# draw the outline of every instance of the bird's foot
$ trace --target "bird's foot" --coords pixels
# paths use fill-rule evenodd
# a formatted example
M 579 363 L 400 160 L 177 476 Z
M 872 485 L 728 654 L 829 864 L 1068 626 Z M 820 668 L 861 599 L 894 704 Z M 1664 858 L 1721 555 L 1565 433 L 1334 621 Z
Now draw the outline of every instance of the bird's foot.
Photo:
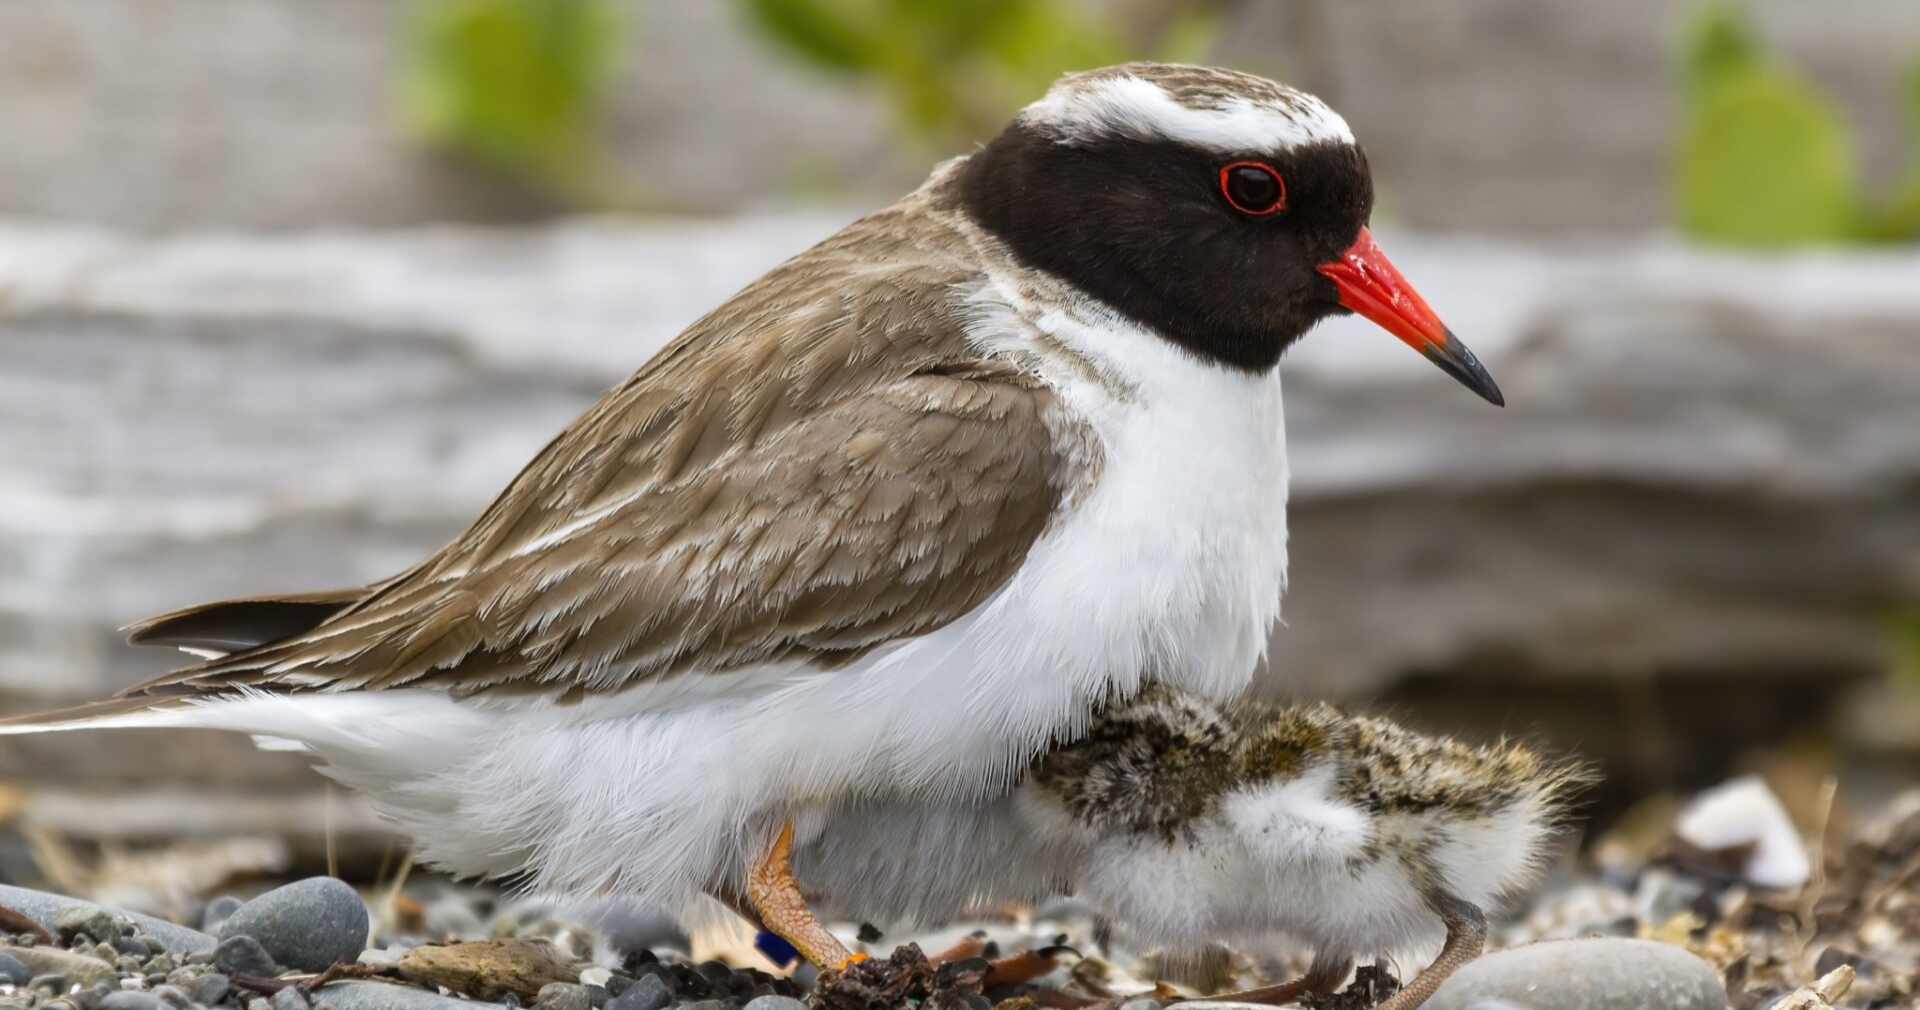
M 867 957 L 848 950 L 812 913 L 791 871 L 792 823 L 786 822 L 764 856 L 749 868 L 746 885 L 746 899 L 759 925 L 788 942 L 805 959 L 818 967 L 843 970 Z

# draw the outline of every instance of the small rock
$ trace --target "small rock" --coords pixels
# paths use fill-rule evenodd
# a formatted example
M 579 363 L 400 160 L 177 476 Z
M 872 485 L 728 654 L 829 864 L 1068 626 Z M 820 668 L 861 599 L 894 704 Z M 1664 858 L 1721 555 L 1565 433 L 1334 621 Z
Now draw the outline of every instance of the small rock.
M 775 995 L 768 995 L 755 998 L 745 1005 L 744 1010 L 806 1010 L 806 1005 L 803 1001 L 790 997 Z
M 271 1002 L 263 998 L 254 998 L 247 1001 L 246 1006 L 247 1010 L 272 1010 Z
M 606 1010 L 662 1010 L 674 1002 L 674 993 L 662 978 L 652 973 L 639 977 L 621 993 L 608 1003 Z
M 99 1010 L 166 1010 L 167 1004 L 153 993 L 140 991 L 117 991 L 104 997 L 96 1004 Z
M 1709 964 L 1680 948 L 1655 941 L 1607 937 L 1542 942 L 1486 955 L 1456 971 L 1423 1006 L 1423 1010 L 1467 1010 L 1504 1004 L 1539 1010 L 1610 1010 L 1627 1006 L 1658 1007 L 1667 1010 L 1726 1010 L 1727 1000 L 1721 977 Z
M 313 877 L 269 891 L 243 904 L 224 920 L 218 934 L 222 941 L 241 935 L 256 939 L 274 961 L 292 970 L 320 973 L 337 962 L 353 962 L 365 946 L 370 929 L 370 919 L 364 902 L 349 884 L 332 877 Z
M 302 990 L 295 986 L 288 986 L 273 994 L 271 1001 L 272 1010 L 311 1010 L 311 1004 Z
M 612 998 L 610 991 L 602 985 L 588 984 L 582 985 L 588 996 L 590 1006 L 595 1010 L 602 1010 Z
M 31 971 L 25 963 L 11 954 L 0 952 L 0 979 L 14 985 L 24 985 L 31 976 Z
M 1139 998 L 1123 1003 L 1119 1010 L 1162 1010 L 1162 1005 L 1159 1001 L 1149 998 Z
M 471 1001 L 441 995 L 411 986 L 375 981 L 350 980 L 331 983 L 313 992 L 313 1004 L 320 1010 L 475 1010 L 476 1004 Z
M 465 942 L 416 948 L 405 952 L 398 961 L 398 970 L 408 977 L 480 999 L 497 1001 L 510 993 L 524 1000 L 533 1000 L 544 986 L 554 982 L 577 983 L 578 973 L 571 962 L 550 941 L 527 938 Z
M 119 926 L 114 914 L 101 906 L 84 903 L 77 903 L 58 910 L 54 917 L 54 930 L 64 940 L 73 941 L 79 933 L 94 938 L 110 938 L 119 936 Z
M 187 1008 L 193 1006 L 193 1000 L 187 995 L 185 991 L 173 985 L 161 984 L 151 990 L 152 994 L 168 1006 L 176 1008 Z
M 201 930 L 210 933 L 216 933 L 220 927 L 243 903 L 241 899 L 232 895 L 221 895 L 210 900 L 202 912 L 201 921 Z
M 194 1002 L 210 1006 L 218 1003 L 232 992 L 231 980 L 225 974 L 213 973 L 202 977 L 195 982 L 192 992 Z
M 214 951 L 213 963 L 221 972 L 229 975 L 242 974 L 260 977 L 273 977 L 280 974 L 280 968 L 258 939 L 245 935 L 234 935 L 222 939 Z
M 112 965 L 94 957 L 46 946 L 4 948 L 4 952 L 27 966 L 30 976 L 63 975 L 70 982 L 86 988 L 100 982 L 117 985 L 118 976 Z M 33 978 L 29 977 L 29 984 L 33 984 Z
M 546 984 L 538 991 L 534 1005 L 537 1010 L 591 1010 L 591 1000 L 585 988 L 579 985 L 560 982 Z

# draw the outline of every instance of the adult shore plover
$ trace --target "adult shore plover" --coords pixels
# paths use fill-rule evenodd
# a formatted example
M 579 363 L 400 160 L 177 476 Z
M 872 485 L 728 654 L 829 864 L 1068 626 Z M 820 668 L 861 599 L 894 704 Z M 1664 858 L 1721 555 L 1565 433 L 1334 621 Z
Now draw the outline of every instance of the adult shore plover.
M 1151 679 L 1213 697 L 1245 687 L 1264 647 L 1285 584 L 1287 471 L 1277 361 L 1319 319 L 1348 310 L 1369 317 L 1495 404 L 1495 383 L 1384 257 L 1367 229 L 1373 198 L 1367 163 L 1344 121 L 1316 98 L 1264 79 L 1215 68 L 1133 64 L 1067 76 L 977 153 L 942 164 L 919 190 L 787 261 L 702 318 L 549 442 L 464 534 L 411 568 L 366 587 L 208 603 L 135 624 L 132 640 L 196 650 L 204 659 L 95 706 L 13 722 L 6 732 L 113 726 L 208 726 L 311 752 L 328 775 L 366 793 L 432 864 L 460 874 L 514 877 L 550 893 L 632 896 L 689 912 L 715 896 L 830 965 L 847 954 L 796 900 L 780 860 L 810 811 L 857 798 L 970 799 L 1000 792 L 1048 741 L 1082 728 L 1098 701 Z

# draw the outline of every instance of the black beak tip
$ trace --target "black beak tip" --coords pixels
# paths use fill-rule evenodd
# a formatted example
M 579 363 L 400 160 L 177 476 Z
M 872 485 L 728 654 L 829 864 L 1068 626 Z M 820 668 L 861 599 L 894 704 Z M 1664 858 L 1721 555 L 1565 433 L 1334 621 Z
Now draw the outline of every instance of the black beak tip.
M 1428 344 L 1423 352 L 1427 358 L 1453 378 L 1494 406 L 1505 407 L 1505 397 L 1495 381 L 1471 350 L 1449 331 L 1444 344 Z

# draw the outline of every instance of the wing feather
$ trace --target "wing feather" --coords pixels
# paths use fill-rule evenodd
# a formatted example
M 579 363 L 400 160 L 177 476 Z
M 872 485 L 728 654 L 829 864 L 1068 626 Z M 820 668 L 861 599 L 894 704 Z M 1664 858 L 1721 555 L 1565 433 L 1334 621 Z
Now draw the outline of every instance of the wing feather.
M 1052 393 L 1025 371 L 972 350 L 964 336 L 957 293 L 978 279 L 895 211 L 871 217 L 772 273 L 696 325 L 549 443 L 465 534 L 432 557 L 304 631 L 184 669 L 134 689 L 222 691 L 244 686 L 337 690 L 431 687 L 456 693 L 508 689 L 573 693 L 613 691 L 643 680 L 731 670 L 794 657 L 829 669 L 886 642 L 935 630 L 978 606 L 1012 577 L 1060 503 L 1064 478 L 1051 427 L 1059 419 Z

